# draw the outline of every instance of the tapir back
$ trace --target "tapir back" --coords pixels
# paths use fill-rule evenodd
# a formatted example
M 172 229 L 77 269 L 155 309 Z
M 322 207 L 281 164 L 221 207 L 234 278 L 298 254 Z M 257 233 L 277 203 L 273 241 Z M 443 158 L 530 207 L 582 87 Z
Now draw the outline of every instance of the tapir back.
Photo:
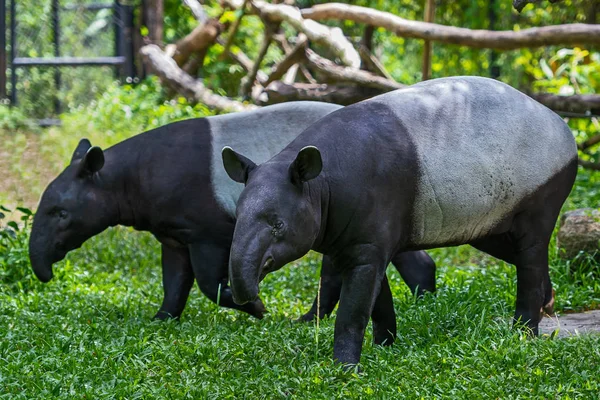
M 395 228 L 408 248 L 428 248 L 468 242 L 487 235 L 502 221 L 516 211 L 520 203 L 545 185 L 565 168 L 571 168 L 577 156 L 576 145 L 570 129 L 558 115 L 529 97 L 505 84 L 488 78 L 470 77 L 457 77 L 428 81 L 372 98 L 333 113 L 306 131 L 281 153 L 281 157 L 290 158 L 303 146 L 316 145 L 323 155 L 324 170 L 330 186 L 333 205 L 329 207 L 330 219 L 352 215 L 364 215 L 356 226 L 355 221 L 339 222 L 340 226 L 350 226 L 354 232 L 372 232 Z M 380 221 L 371 227 L 368 221 Z M 381 232 L 389 237 L 397 234 Z M 353 186 L 362 190 L 349 190 Z
M 391 108 L 406 128 L 417 154 L 419 175 L 414 205 L 411 241 L 425 247 L 440 243 L 467 242 L 486 235 L 524 200 L 542 187 L 561 171 L 571 165 L 577 154 L 576 145 L 570 129 L 558 115 L 527 96 L 505 84 L 490 79 L 457 77 L 444 80 L 443 84 L 435 80 L 420 84 L 383 99 L 385 105 Z

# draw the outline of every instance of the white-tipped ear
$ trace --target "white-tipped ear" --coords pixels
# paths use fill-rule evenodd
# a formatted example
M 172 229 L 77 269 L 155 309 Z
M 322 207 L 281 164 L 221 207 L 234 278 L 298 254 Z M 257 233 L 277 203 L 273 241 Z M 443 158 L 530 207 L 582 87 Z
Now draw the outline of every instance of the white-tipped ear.
M 77 175 L 80 177 L 85 177 L 90 176 L 95 173 L 101 170 L 104 164 L 104 156 L 103 152 L 101 148 L 97 146 L 92 146 L 94 147 L 89 148 L 81 160 L 78 169 Z
M 231 147 L 225 146 L 222 150 L 223 165 L 229 177 L 233 180 L 240 183 L 246 183 L 250 172 L 256 167 L 256 164 L 249 159 L 240 154 L 235 152 Z
M 293 184 L 299 184 L 308 181 L 317 177 L 322 172 L 322 161 L 321 154 L 318 148 L 314 146 L 306 146 L 300 150 L 296 158 L 290 166 L 290 174 Z

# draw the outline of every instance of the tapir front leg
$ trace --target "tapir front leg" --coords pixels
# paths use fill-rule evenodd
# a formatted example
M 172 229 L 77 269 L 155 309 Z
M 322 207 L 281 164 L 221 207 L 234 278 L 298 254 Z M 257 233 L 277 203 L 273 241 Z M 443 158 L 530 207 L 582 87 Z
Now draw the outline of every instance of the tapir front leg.
M 343 364 L 354 365 L 359 363 L 367 324 L 374 308 L 375 302 L 379 294 L 382 281 L 386 268 L 386 262 L 380 260 L 378 256 L 373 257 L 369 260 L 367 255 L 370 251 L 362 249 L 352 251 L 352 255 L 358 255 L 355 260 L 348 258 L 350 262 L 354 261 L 354 265 L 350 265 L 344 274 L 339 308 L 337 314 L 334 333 L 334 359 Z M 391 294 L 388 300 L 391 301 Z
M 228 283 L 228 275 L 229 247 L 220 246 L 212 243 L 196 243 L 189 246 L 193 270 L 200 289 L 209 299 L 220 306 L 231 308 L 243 311 L 259 319 L 262 319 L 266 310 L 260 299 L 241 305 L 236 304 L 233 300 L 232 293 Z
M 162 244 L 162 266 L 164 297 L 162 305 L 154 318 L 162 320 L 170 318 L 179 318 L 184 309 L 192 286 L 194 281 L 194 277 L 189 252 L 187 247 L 176 248 Z

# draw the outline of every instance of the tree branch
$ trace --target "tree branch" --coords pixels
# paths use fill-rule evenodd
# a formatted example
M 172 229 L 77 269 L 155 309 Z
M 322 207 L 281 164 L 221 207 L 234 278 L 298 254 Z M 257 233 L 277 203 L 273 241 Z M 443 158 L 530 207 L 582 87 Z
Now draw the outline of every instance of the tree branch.
M 184 4 L 189 8 L 194 16 L 198 22 L 202 24 L 206 22 L 208 19 L 208 17 L 203 8 L 201 4 L 196 0 L 183 0 Z
M 596 170 L 600 171 L 600 163 L 597 163 L 586 161 L 579 159 L 578 162 L 578 164 L 585 168 L 589 169 Z
M 262 18 L 274 22 L 287 22 L 297 30 L 304 33 L 310 40 L 327 48 L 333 52 L 344 64 L 358 69 L 360 66 L 360 57 L 352 45 L 344 35 L 341 29 L 336 27 L 329 27 L 303 18 L 300 10 L 296 7 L 283 4 L 272 4 L 259 0 L 254 0 L 251 4 L 256 13 L 260 14 Z M 240 7 L 240 0 L 222 0 L 222 2 L 233 8 Z
M 529 4 L 539 3 L 542 0 L 514 0 L 513 3 L 513 7 L 520 13 L 523 9 L 523 8 Z M 549 3 L 554 3 L 562 0 L 548 0 L 551 2 Z
M 600 95 L 595 95 L 591 94 L 585 95 L 579 95 L 563 96 L 552 94 L 538 93 L 528 94 L 528 95 L 547 107 L 555 111 L 559 111 L 579 113 L 583 113 L 600 114 Z
M 476 48 L 513 49 L 551 45 L 563 45 L 600 44 L 600 25 L 584 24 L 569 24 L 525 29 L 521 31 L 498 31 L 478 30 L 407 20 L 390 13 L 374 10 L 369 8 L 338 3 L 325 3 L 302 10 L 302 16 L 307 19 L 320 20 L 328 19 L 349 20 L 385 28 L 399 36 L 429 40 L 468 46 Z
M 175 45 L 172 57 L 180 67 L 189 59 L 191 54 L 199 52 L 206 49 L 212 45 L 221 31 L 222 26 L 216 19 L 210 19 L 205 23 L 198 26 L 188 35 L 177 42 Z
M 578 144 L 578 149 L 583 151 L 599 143 L 600 143 L 600 134 L 598 134 L 587 140 L 583 142 Z
M 361 57 L 363 66 L 365 66 L 367 71 L 374 73 L 387 79 L 394 81 L 393 77 L 389 74 L 383 65 L 370 51 L 365 45 L 360 45 L 358 49 L 359 53 Z
M 247 97 L 255 81 L 261 64 L 263 60 L 266 55 L 272 41 L 274 33 L 278 30 L 279 24 L 272 25 L 265 21 L 265 31 L 262 43 L 257 58 L 252 67 L 248 73 L 242 80 L 240 86 L 240 96 Z
M 230 27 L 226 42 L 224 45 L 224 49 L 222 55 L 228 54 L 231 46 L 239 28 L 242 20 L 245 15 L 246 6 L 246 2 L 245 0 L 241 8 L 241 15 L 236 19 L 231 27 Z
M 163 82 L 171 88 L 182 95 L 197 102 L 205 104 L 211 108 L 222 111 L 245 111 L 258 107 L 254 105 L 247 105 L 229 98 L 217 95 L 207 88 L 199 81 L 195 79 L 178 67 L 175 61 L 161 50 L 158 46 L 151 44 L 141 48 L 140 51 L 144 59 L 145 64 L 160 77 Z
M 337 81 L 350 82 L 373 88 L 379 89 L 384 91 L 388 91 L 405 87 L 406 86 L 396 82 L 373 74 L 367 71 L 350 68 L 337 65 L 331 61 L 320 56 L 310 49 L 306 49 L 306 59 L 309 65 L 316 69 L 323 74 Z
M 296 45 L 293 49 L 289 50 L 283 60 L 282 60 L 273 67 L 271 72 L 267 80 L 264 84 L 267 85 L 274 81 L 279 79 L 295 64 L 301 61 L 305 58 L 305 51 L 306 45 L 308 41 L 305 35 L 300 34 L 297 41 Z

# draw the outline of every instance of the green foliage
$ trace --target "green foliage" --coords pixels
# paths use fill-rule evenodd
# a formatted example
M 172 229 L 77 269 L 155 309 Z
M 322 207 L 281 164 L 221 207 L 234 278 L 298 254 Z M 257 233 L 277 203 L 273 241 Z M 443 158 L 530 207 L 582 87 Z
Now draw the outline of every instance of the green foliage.
M 32 131 L 36 130 L 37 126 L 21 109 L 17 108 L 12 108 L 6 105 L 0 105 L 0 132 L 6 131 L 9 132 L 22 131 L 20 130 Z
M 30 266 L 28 256 L 28 249 L 27 245 L 28 241 L 30 224 L 32 220 L 32 211 L 26 208 L 18 207 L 14 215 L 10 215 L 17 220 L 5 221 L 6 215 L 11 213 L 12 211 L 4 206 L 0 206 L 0 286 L 7 294 L 25 291 L 33 284 L 35 279 Z

